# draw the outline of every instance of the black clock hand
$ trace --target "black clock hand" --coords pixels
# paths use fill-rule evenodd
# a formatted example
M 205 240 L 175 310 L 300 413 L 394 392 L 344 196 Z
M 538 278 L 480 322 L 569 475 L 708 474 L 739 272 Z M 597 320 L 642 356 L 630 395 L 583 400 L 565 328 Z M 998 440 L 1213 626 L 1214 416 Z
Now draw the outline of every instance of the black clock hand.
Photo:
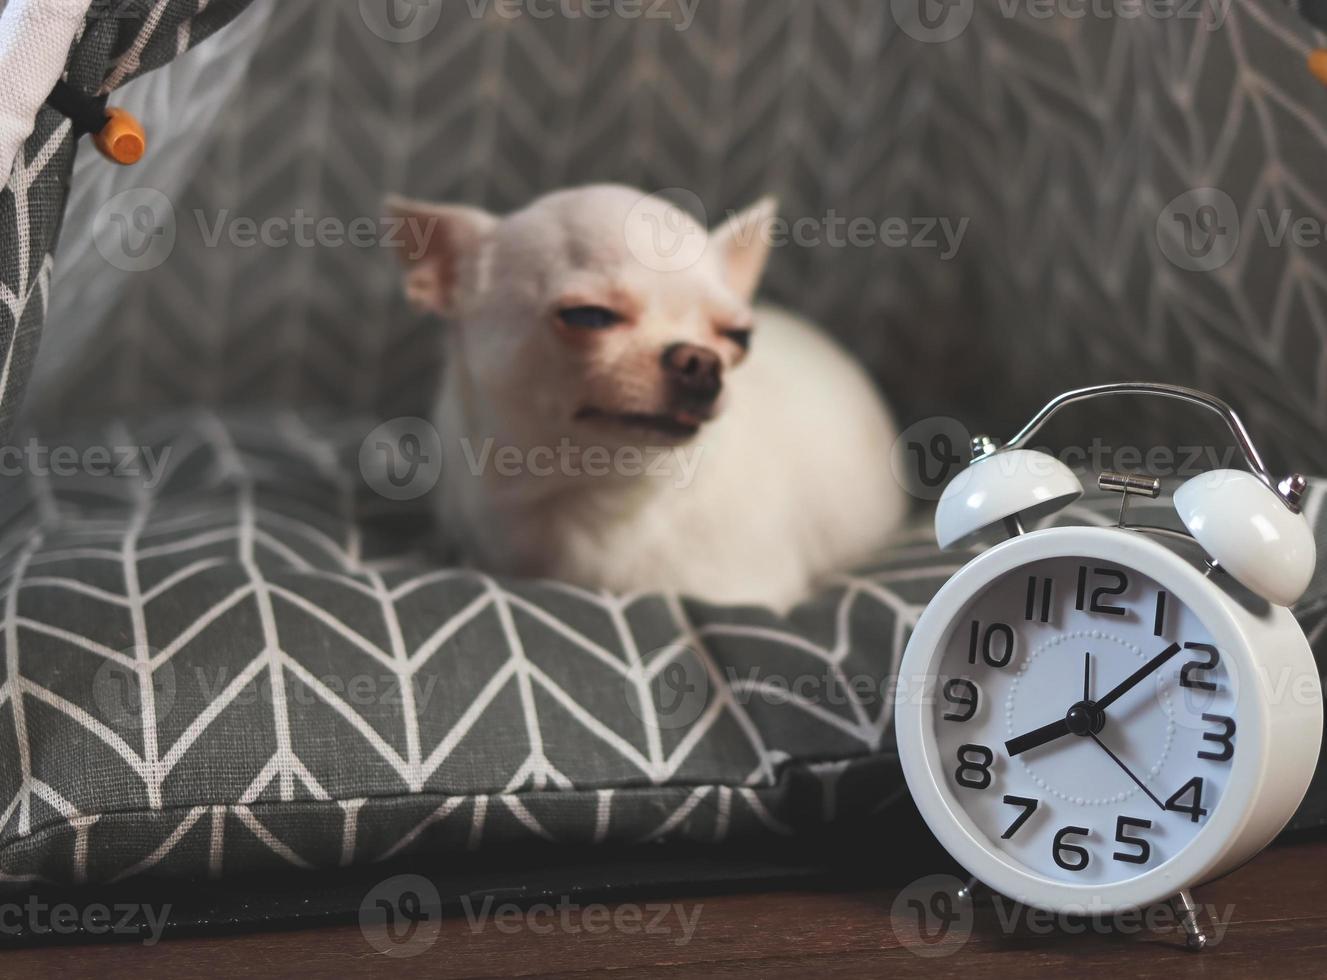
M 1099 732 L 1105 709 L 1176 655 L 1181 649 L 1180 644 L 1174 643 L 1141 667 L 1094 704 L 1087 695 L 1088 691 L 1091 658 L 1090 651 L 1085 657 L 1085 694 L 1083 702 L 1073 707 L 1065 718 L 1005 742 L 1006 751 L 1011 758 L 1073 733 L 1069 717 L 1076 711 L 1087 708 L 1087 717 L 1097 719 L 1095 726 L 1081 728 L 1076 734 L 1094 734 L 1093 727 Z
M 1005 742 L 1005 749 L 1011 759 L 1057 739 L 1061 739 L 1072 732 L 1068 716 L 1032 731 Z M 1092 670 L 1092 653 L 1088 652 L 1083 657 L 1083 701 L 1088 702 L 1088 672 Z
M 1180 652 L 1182 646 L 1178 643 L 1174 643 L 1149 661 L 1095 703 L 1098 709 L 1104 710 L 1126 693 Z
M 1084 672 L 1083 697 L 1084 702 L 1090 701 L 1090 676 L 1091 656 L 1090 652 L 1085 653 Z
M 1005 742 L 1006 751 L 1011 758 L 1065 736 L 1071 733 L 1067 717 Z M 1089 675 L 1091 655 L 1089 651 L 1085 655 L 1084 678 L 1084 702 L 1088 700 Z
M 1057 721 L 1007 741 L 1005 745 L 1008 756 L 1012 758 L 1022 753 L 1046 744 L 1057 739 L 1071 734 L 1067 718 L 1062 718 Z
M 1130 778 L 1142 789 L 1144 793 L 1164 811 L 1166 807 L 1159 799 L 1125 764 L 1097 735 L 1092 733 L 1091 737 Z

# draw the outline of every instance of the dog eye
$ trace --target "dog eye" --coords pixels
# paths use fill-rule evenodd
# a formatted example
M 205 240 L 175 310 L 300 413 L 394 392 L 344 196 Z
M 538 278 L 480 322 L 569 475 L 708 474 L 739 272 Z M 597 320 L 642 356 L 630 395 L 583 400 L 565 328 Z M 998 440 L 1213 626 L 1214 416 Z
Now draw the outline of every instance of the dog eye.
M 622 323 L 624 318 L 615 311 L 604 307 L 592 306 L 571 307 L 558 312 L 558 317 L 565 326 L 575 329 L 598 330 L 607 329 Z
M 722 336 L 730 340 L 745 351 L 749 350 L 751 345 L 752 329 L 748 328 L 733 328 L 720 331 Z

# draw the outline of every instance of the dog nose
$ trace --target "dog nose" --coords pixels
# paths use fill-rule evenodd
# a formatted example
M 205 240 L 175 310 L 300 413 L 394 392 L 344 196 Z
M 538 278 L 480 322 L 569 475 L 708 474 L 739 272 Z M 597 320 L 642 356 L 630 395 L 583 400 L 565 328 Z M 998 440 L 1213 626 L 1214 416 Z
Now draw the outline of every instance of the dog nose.
M 663 352 L 662 361 L 666 373 L 671 380 L 690 396 L 703 401 L 712 401 L 717 398 L 722 388 L 722 363 L 718 355 L 710 349 L 693 344 L 679 343 L 669 347 Z

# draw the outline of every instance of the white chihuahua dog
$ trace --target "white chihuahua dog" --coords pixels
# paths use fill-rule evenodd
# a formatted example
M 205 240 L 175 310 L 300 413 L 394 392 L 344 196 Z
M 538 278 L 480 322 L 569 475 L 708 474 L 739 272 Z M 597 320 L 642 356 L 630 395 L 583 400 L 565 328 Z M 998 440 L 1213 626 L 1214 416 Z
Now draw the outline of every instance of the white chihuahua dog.
M 820 331 L 787 313 L 751 305 L 769 255 L 776 203 L 767 199 L 711 233 L 666 200 L 621 186 L 594 186 L 552 194 L 505 218 L 469 207 L 392 199 L 390 206 L 406 228 L 406 293 L 416 306 L 447 319 L 445 376 L 434 419 L 445 451 L 438 503 L 443 533 L 466 559 L 491 572 L 546 578 L 613 592 L 674 591 L 720 603 L 757 603 L 785 609 L 809 594 L 818 579 L 878 554 L 906 507 L 889 462 L 896 430 L 873 384 L 857 363 Z

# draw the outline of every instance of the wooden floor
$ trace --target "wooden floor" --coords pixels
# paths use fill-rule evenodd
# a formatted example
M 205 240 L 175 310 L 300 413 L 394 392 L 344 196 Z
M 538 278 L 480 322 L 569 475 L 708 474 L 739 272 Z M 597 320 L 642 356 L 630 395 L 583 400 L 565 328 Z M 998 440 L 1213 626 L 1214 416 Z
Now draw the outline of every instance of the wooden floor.
M 1197 892 L 1196 900 L 1227 922 L 1204 953 L 1189 953 L 1172 922 L 1158 920 L 1136 931 L 1129 921 L 1106 933 L 1106 923 L 1066 923 L 1076 933 L 1024 917 L 1009 927 L 1010 907 L 979 901 L 973 919 L 930 934 L 934 946 L 916 936 L 909 898 L 930 902 L 923 889 L 792 891 L 683 899 L 632 905 L 526 909 L 497 906 L 475 923 L 463 917 L 427 922 L 392 952 L 416 954 L 398 959 L 375 950 L 360 926 L 164 942 L 152 948 L 121 945 L 27 950 L 0 955 L 0 976 L 38 978 L 266 977 L 338 978 L 359 977 L 574 977 L 618 972 L 625 977 L 839 977 L 1052 976 L 1167 977 L 1321 977 L 1327 974 L 1327 907 L 1320 888 L 1327 873 L 1327 842 L 1276 847 L 1236 873 Z

